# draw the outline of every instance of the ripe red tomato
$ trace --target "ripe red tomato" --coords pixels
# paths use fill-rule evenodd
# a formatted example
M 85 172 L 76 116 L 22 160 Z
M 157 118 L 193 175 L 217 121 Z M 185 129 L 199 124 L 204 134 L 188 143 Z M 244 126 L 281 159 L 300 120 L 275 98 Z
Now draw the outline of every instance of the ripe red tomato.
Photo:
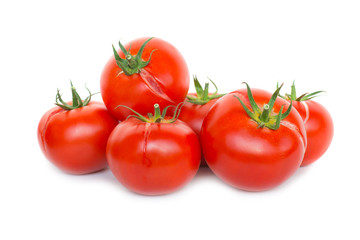
M 131 41 L 124 46 L 119 42 L 121 50 L 118 52 L 113 48 L 115 57 L 110 58 L 103 70 L 101 77 L 101 93 L 105 104 L 111 114 L 120 120 L 124 120 L 127 116 L 131 114 L 131 111 L 125 108 L 115 108 L 119 105 L 125 105 L 144 115 L 152 111 L 153 104 L 158 103 L 162 109 L 169 105 L 176 105 L 184 100 L 188 91 L 189 85 L 189 72 L 185 60 L 177 49 L 169 43 L 158 38 L 151 39 L 142 38 Z
M 107 155 L 109 166 L 115 176 L 125 187 L 134 192 L 146 195 L 154 195 L 167 194 L 175 191 L 182 187 L 194 177 L 199 167 L 200 161 L 200 145 L 197 136 L 191 128 L 180 120 L 172 121 L 167 118 L 161 118 L 158 113 L 153 117 L 140 119 L 133 117 L 129 118 L 118 125 L 110 135 L 107 146 Z
M 297 111 L 291 107 L 287 101 L 277 97 L 279 89 L 272 95 L 268 92 L 258 89 L 251 89 L 247 85 L 247 89 L 241 89 L 228 94 L 217 101 L 213 106 L 204 120 L 200 136 L 203 152 L 208 165 L 215 174 L 225 182 L 237 188 L 249 191 L 260 191 L 267 190 L 279 185 L 291 176 L 297 170 L 301 163 L 306 149 L 306 134 L 303 122 Z M 283 108 L 288 109 L 283 113 Z M 250 105 L 252 110 L 248 109 Z
M 196 93 L 190 93 L 187 95 L 187 99 L 181 110 L 179 117 L 179 119 L 183 121 L 189 125 L 199 137 L 200 136 L 200 132 L 203 121 L 209 110 L 214 105 L 217 100 L 225 94 L 217 94 L 218 89 L 214 82 L 209 79 L 212 82 L 216 89 L 216 91 L 212 94 L 208 92 L 209 84 L 210 83 L 206 83 L 204 89 L 203 89 L 198 80 L 196 76 L 194 76 L 194 82 Z M 201 161 L 201 166 L 206 166 L 206 162 L 203 157 Z
M 286 94 L 285 98 L 289 101 L 293 100 L 293 105 L 297 110 L 300 114 L 304 122 L 307 135 L 307 147 L 303 161 L 301 166 L 305 166 L 310 164 L 319 159 L 326 151 L 330 145 L 333 137 L 334 132 L 334 128 L 332 119 L 330 114 L 325 107 L 315 101 L 309 100 L 317 96 L 317 94 L 324 91 L 319 91 L 312 93 L 308 94 L 304 94 L 299 97 L 296 96 L 296 91 L 294 82 L 292 86 L 292 91 L 290 95 Z
M 62 101 L 62 107 L 58 106 L 51 109 L 42 116 L 38 126 L 37 136 L 40 147 L 46 158 L 63 171 L 73 174 L 84 174 L 94 172 L 103 169 L 107 166 L 106 157 L 106 146 L 107 140 L 111 132 L 119 122 L 109 114 L 105 106 L 101 102 L 90 101 L 90 97 L 83 101 L 75 96 L 76 102 L 67 104 Z M 59 92 L 56 100 L 61 99 Z M 70 104 L 74 104 L 72 107 Z

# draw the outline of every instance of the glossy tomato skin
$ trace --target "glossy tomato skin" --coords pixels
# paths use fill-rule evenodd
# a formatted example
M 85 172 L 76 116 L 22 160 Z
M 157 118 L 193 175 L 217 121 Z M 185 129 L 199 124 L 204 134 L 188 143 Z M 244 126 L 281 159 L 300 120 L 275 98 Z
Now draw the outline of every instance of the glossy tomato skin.
M 333 137 L 334 132 L 334 128 L 332 119 L 330 113 L 320 104 L 316 102 L 311 100 L 305 101 L 293 101 L 293 105 L 297 110 L 300 114 L 304 122 L 305 127 L 307 135 L 307 139 L 308 143 L 303 162 L 302 162 L 301 166 L 306 166 L 312 163 L 321 157 L 326 151 L 330 145 Z
M 275 187 L 279 185 L 291 176 L 299 167 L 302 161 L 306 147 L 306 132 L 301 118 L 295 109 L 292 109 L 290 115 L 282 121 L 279 129 L 275 130 L 271 130 L 265 127 L 260 129 L 257 123 L 249 118 L 239 101 L 234 96 L 238 96 L 251 109 L 246 90 L 242 89 L 231 93 L 223 97 L 213 106 L 204 120 L 200 136 L 203 152 L 208 165 L 215 174 L 225 182 L 236 188 L 248 191 L 264 191 Z M 252 89 L 252 93 L 257 104 L 261 107 L 268 102 L 272 94 L 262 90 L 256 89 Z M 289 107 L 289 103 L 282 99 L 278 98 L 275 103 L 273 112 L 278 113 L 282 105 L 285 105 L 283 112 Z
M 167 42 L 158 38 L 154 38 L 148 42 L 144 49 L 142 57 L 144 61 L 148 60 L 152 51 L 155 50 L 148 65 L 142 69 L 140 73 L 129 76 L 125 75 L 117 64 L 114 57 L 111 57 L 104 68 L 101 77 L 101 93 L 105 104 L 111 114 L 120 120 L 124 120 L 127 116 L 133 113 L 125 108 L 115 108 L 119 105 L 124 105 L 129 107 L 143 115 L 153 111 L 153 104 L 158 103 L 161 109 L 169 105 L 176 105 L 184 100 L 188 91 L 189 85 L 189 72 L 185 61 L 182 55 L 174 46 Z M 125 45 L 126 50 L 131 45 L 130 54 L 136 55 L 140 47 L 149 38 L 141 38 L 132 41 Z M 124 59 L 124 54 L 119 50 L 119 56 Z
M 103 103 L 92 101 L 86 106 L 76 109 L 68 111 L 58 107 L 54 107 L 44 114 L 39 122 L 37 134 L 40 147 L 46 158 L 59 168 L 64 171 L 71 174 L 85 174 L 98 171 L 107 167 L 106 156 L 106 146 L 107 140 L 111 132 L 119 122 L 109 114 Z
M 181 188 L 194 177 L 199 167 L 200 161 L 200 144 L 197 136 L 188 125 L 179 120 L 173 123 L 146 123 L 134 118 L 129 118 L 118 125 L 114 130 L 110 136 L 107 147 L 107 156 L 110 168 L 114 175 L 125 187 L 134 192 L 146 195 L 159 195 L 171 193 Z
M 213 99 L 208 102 L 207 103 L 202 105 L 196 104 L 190 102 L 186 102 L 183 106 L 180 113 L 179 118 L 181 120 L 190 126 L 198 136 L 200 136 L 200 132 L 202 125 L 203 121 L 210 109 L 215 103 L 218 99 Z M 204 158 L 202 158 L 201 162 L 201 166 L 207 166 L 206 162 Z M 189 95 L 196 96 L 198 95 L 195 93 L 189 93 Z

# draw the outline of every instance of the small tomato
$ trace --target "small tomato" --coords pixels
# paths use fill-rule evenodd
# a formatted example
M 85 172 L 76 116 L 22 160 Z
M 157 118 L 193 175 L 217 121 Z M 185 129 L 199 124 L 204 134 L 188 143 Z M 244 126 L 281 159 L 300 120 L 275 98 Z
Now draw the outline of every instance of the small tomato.
M 62 99 L 58 90 L 56 101 L 56 107 L 51 109 L 43 115 L 38 125 L 37 136 L 40 147 L 46 158 L 63 171 L 73 174 L 85 174 L 101 170 L 107 166 L 106 157 L 106 143 L 111 132 L 119 122 L 109 114 L 103 103 L 91 101 L 91 93 L 83 102 L 72 84 L 71 85 L 73 100 L 71 103 L 65 103 Z

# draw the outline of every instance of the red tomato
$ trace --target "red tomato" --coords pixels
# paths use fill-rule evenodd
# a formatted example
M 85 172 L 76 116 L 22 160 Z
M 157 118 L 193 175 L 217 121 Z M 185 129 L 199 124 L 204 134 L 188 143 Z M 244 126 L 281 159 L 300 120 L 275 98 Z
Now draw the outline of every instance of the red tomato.
M 103 169 L 107 166 L 106 157 L 106 146 L 107 140 L 111 132 L 118 123 L 108 112 L 103 103 L 92 101 L 85 105 L 71 110 L 66 110 L 58 106 L 51 109 L 43 115 L 39 123 L 37 134 L 40 147 L 46 158 L 63 171 L 73 174 L 84 174 L 94 172 Z
M 332 119 L 330 113 L 320 104 L 314 101 L 309 100 L 317 96 L 317 94 L 324 91 L 318 91 L 313 93 L 301 95 L 299 98 L 296 95 L 296 90 L 293 82 L 291 95 L 286 94 L 286 99 L 293 101 L 293 105 L 297 110 L 300 114 L 304 122 L 307 135 L 307 147 L 303 161 L 301 166 L 305 166 L 311 164 L 322 156 L 326 151 L 330 145 L 333 137 L 334 132 L 334 128 Z
M 200 136 L 200 132 L 203 121 L 208 112 L 218 99 L 225 94 L 217 94 L 217 86 L 209 79 L 214 85 L 216 89 L 215 93 L 211 94 L 208 93 L 208 89 L 209 85 L 208 83 L 205 84 L 205 88 L 203 89 L 198 80 L 196 76 L 194 76 L 194 81 L 196 93 L 188 93 L 186 102 L 183 106 L 180 113 L 179 118 L 190 126 L 198 136 Z M 201 161 L 201 166 L 206 166 L 206 162 L 203 157 Z
M 167 194 L 175 191 L 182 187 L 194 177 L 199 167 L 200 161 L 200 145 L 197 136 L 189 126 L 179 120 L 171 123 L 163 120 L 160 121 L 145 119 L 145 122 L 136 118 L 128 118 L 117 126 L 111 134 L 107 146 L 107 155 L 109 166 L 115 176 L 125 187 L 134 192 L 146 195 L 154 195 Z
M 122 50 L 117 53 L 114 49 L 115 58 L 110 58 L 103 70 L 101 77 L 101 93 L 105 104 L 111 114 L 120 120 L 124 120 L 127 116 L 131 114 L 131 111 L 125 108 L 115 108 L 119 105 L 124 105 L 129 107 L 143 115 L 151 112 L 154 104 L 157 103 L 163 108 L 169 105 L 175 105 L 181 102 L 185 99 L 189 86 L 189 72 L 185 60 L 177 49 L 169 43 L 163 40 L 156 38 L 152 39 L 140 38 L 130 42 L 124 47 L 119 43 Z
M 258 89 L 253 89 L 249 94 L 250 88 L 248 88 L 248 92 L 244 89 L 237 90 L 223 97 L 213 106 L 204 120 L 200 136 L 203 152 L 208 165 L 215 174 L 225 182 L 237 188 L 249 191 L 260 191 L 267 190 L 279 185 L 291 176 L 297 170 L 300 165 L 304 155 L 306 147 L 306 132 L 301 117 L 295 109 L 283 113 L 282 108 L 289 109 L 289 103 L 285 100 L 277 97 L 276 91 L 273 96 L 268 92 Z M 236 97 L 238 97 L 247 107 L 251 106 L 251 111 L 256 121 L 251 118 L 240 102 Z M 257 104 L 259 110 L 255 110 L 253 105 L 249 99 L 252 99 L 251 92 L 254 100 Z M 275 114 L 280 112 L 287 116 L 284 120 L 282 115 L 279 116 Z M 270 98 L 275 97 L 272 104 Z M 265 112 L 270 115 L 262 114 Z M 259 120 L 267 119 L 263 121 Z

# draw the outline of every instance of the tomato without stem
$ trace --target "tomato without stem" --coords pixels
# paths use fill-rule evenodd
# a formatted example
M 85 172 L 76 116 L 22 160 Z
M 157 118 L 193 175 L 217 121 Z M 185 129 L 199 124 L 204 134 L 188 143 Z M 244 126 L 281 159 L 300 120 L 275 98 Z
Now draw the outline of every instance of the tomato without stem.
M 297 170 L 301 163 L 306 149 L 306 134 L 303 122 L 298 112 L 294 109 L 289 110 L 289 102 L 280 98 L 275 98 L 273 103 L 266 104 L 270 98 L 278 96 L 259 89 L 252 89 L 248 88 L 235 91 L 223 97 L 213 106 L 204 120 L 200 136 L 203 152 L 208 165 L 217 176 L 227 183 L 237 188 L 249 191 L 261 191 L 270 189 L 279 185 L 291 176 Z M 252 97 L 259 107 L 256 111 L 253 105 L 249 99 Z M 251 113 L 246 111 L 240 102 L 241 99 L 245 107 L 252 107 Z M 274 113 L 283 113 L 279 116 Z M 255 120 L 248 115 L 252 114 Z M 283 108 L 288 110 L 284 113 Z M 284 115 L 288 115 L 283 120 Z
M 151 39 L 141 38 L 132 41 L 124 46 L 119 43 L 121 50 L 119 51 L 114 50 L 115 57 L 110 58 L 103 70 L 101 77 L 101 92 L 105 105 L 112 114 L 120 120 L 124 120 L 127 116 L 131 114 L 131 111 L 125 108 L 117 108 L 118 105 L 125 105 L 144 115 L 152 111 L 153 106 L 156 102 L 163 108 L 169 105 L 175 105 L 181 102 L 185 99 L 189 86 L 189 72 L 185 61 L 180 52 L 174 46 L 167 42 L 158 38 Z
M 170 123 L 165 117 L 160 121 L 148 119 L 142 120 L 132 117 L 118 124 L 111 134 L 107 146 L 107 156 L 110 168 L 115 176 L 125 187 L 134 192 L 146 195 L 156 195 L 167 194 L 175 191 L 182 187 L 194 177 L 199 167 L 200 161 L 200 145 L 197 136 L 191 128 L 181 121 L 177 120 Z
M 76 174 L 85 174 L 98 171 L 107 167 L 106 154 L 106 143 L 111 132 L 119 122 L 109 114 L 103 103 L 92 101 L 83 106 L 78 106 L 73 109 L 64 109 L 58 106 L 51 109 L 43 115 L 38 125 L 37 137 L 41 149 L 45 156 L 49 160 L 56 166 L 67 173 Z

